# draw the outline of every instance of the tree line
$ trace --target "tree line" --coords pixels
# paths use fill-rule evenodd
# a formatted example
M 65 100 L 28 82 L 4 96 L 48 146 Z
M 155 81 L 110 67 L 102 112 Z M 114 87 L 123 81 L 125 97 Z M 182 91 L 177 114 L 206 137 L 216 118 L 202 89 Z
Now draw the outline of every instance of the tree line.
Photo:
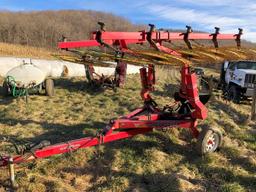
M 67 40 L 77 40 L 88 39 L 90 36 L 90 32 L 99 29 L 97 22 L 101 21 L 105 23 L 107 27 L 107 30 L 124 31 L 135 31 L 141 30 L 145 28 L 145 26 L 132 24 L 131 22 L 124 18 L 114 15 L 110 13 L 106 13 L 94 11 L 83 11 L 66 10 L 62 11 L 57 11 L 23 12 L 14 12 L 4 11 L 0 12 L 0 42 L 19 44 L 39 47 L 56 48 L 58 42 L 63 35 L 69 39 Z

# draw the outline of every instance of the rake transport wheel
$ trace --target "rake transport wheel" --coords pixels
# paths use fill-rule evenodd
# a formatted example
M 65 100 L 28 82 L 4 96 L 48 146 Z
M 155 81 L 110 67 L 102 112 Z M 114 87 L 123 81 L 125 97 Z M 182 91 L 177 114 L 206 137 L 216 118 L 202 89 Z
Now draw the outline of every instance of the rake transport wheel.
M 46 79 L 45 82 L 45 92 L 47 96 L 52 97 L 53 97 L 55 92 L 54 91 L 54 81 L 51 79 Z
M 196 147 L 199 154 L 202 155 L 206 154 L 207 153 L 211 153 L 215 151 L 222 145 L 222 141 L 223 139 L 222 134 L 219 130 L 215 128 L 205 127 L 200 133 L 198 138 L 197 145 Z

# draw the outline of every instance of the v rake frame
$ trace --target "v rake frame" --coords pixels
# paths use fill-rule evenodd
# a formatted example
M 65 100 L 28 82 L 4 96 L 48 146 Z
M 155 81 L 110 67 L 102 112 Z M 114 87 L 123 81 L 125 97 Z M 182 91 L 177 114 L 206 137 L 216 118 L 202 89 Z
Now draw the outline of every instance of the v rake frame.
M 52 145 L 47 142 L 41 142 L 30 148 L 26 148 L 22 153 L 14 156 L 2 156 L 0 159 L 0 166 L 5 166 L 9 165 L 12 170 L 14 164 L 18 164 L 23 162 L 40 158 L 46 158 L 53 155 L 66 153 L 80 149 L 94 146 L 135 136 L 139 134 L 144 134 L 153 131 L 153 129 L 183 128 L 191 130 L 192 135 L 198 139 L 198 146 L 202 154 L 215 151 L 221 144 L 221 134 L 215 129 L 204 130 L 200 132 L 197 128 L 198 120 L 203 120 L 207 118 L 207 109 L 200 100 L 197 85 L 197 76 L 188 63 L 184 63 L 181 69 L 181 77 L 180 90 L 174 96 L 175 101 L 179 105 L 175 108 L 166 106 L 162 109 L 158 107 L 157 103 L 151 98 L 150 92 L 154 90 L 154 86 L 156 82 L 154 62 L 140 69 L 141 85 L 142 83 L 141 95 L 144 105 L 127 115 L 122 116 L 117 119 L 111 121 L 94 137 L 87 137 Z M 128 48 L 128 44 L 142 43 L 147 42 L 158 51 L 181 57 L 180 53 L 162 45 L 162 41 L 184 40 L 189 47 L 189 40 L 196 39 L 203 39 L 212 40 L 217 47 L 216 41 L 219 39 L 226 40 L 236 40 L 239 48 L 242 31 L 237 34 L 220 34 L 217 28 L 214 34 L 200 33 L 193 33 L 191 27 L 187 26 L 187 30 L 185 33 L 163 32 L 159 32 L 155 31 L 154 25 L 150 25 L 150 32 L 106 32 L 101 22 L 101 30 L 93 33 L 91 40 L 74 42 L 63 42 L 59 43 L 59 48 L 66 49 L 82 47 L 94 47 L 96 46 L 105 47 L 112 50 L 116 53 L 134 52 Z M 212 140 L 212 138 L 218 138 L 218 140 Z

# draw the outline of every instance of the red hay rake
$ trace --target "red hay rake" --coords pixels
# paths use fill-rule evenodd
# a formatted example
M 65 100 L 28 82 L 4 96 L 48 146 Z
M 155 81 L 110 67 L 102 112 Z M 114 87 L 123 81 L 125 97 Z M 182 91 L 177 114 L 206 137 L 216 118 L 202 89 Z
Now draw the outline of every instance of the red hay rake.
M 5 166 L 10 165 L 12 170 L 13 164 L 18 164 L 23 162 L 40 158 L 45 158 L 53 155 L 66 153 L 83 148 L 90 147 L 114 141 L 131 137 L 139 134 L 143 134 L 152 131 L 153 129 L 176 128 L 176 127 L 189 129 L 195 138 L 198 138 L 198 150 L 202 154 L 213 152 L 220 146 L 222 137 L 219 131 L 212 128 L 204 129 L 199 133 L 197 127 L 198 119 L 204 120 L 207 116 L 207 110 L 203 103 L 200 101 L 197 86 L 197 76 L 190 66 L 188 62 L 184 62 L 181 71 L 181 79 L 180 90 L 174 96 L 175 101 L 179 102 L 179 106 L 175 109 L 171 107 L 167 106 L 161 109 L 149 94 L 153 89 L 156 82 L 155 73 L 155 68 L 153 63 L 148 64 L 148 67 L 143 66 L 140 70 L 141 84 L 142 84 L 141 97 L 144 101 L 144 105 L 127 115 L 122 116 L 118 119 L 112 120 L 98 133 L 96 137 L 88 137 L 57 144 L 53 145 L 45 141 L 27 148 L 20 154 L 15 156 L 2 156 L 0 159 L 0 166 Z M 241 44 L 241 39 L 242 31 L 240 28 L 238 34 L 220 34 L 218 27 L 214 34 L 200 33 L 193 33 L 191 27 L 187 26 L 187 31 L 184 33 L 177 33 L 165 31 L 155 31 L 155 26 L 151 24 L 149 32 L 142 31 L 140 32 L 106 32 L 103 23 L 100 23 L 101 27 L 99 31 L 92 33 L 92 39 L 84 41 L 64 42 L 59 43 L 59 48 L 67 50 L 82 47 L 105 47 L 120 55 L 131 54 L 138 55 L 128 48 L 128 44 L 142 44 L 147 42 L 157 51 L 177 57 L 182 57 L 181 53 L 163 45 L 163 42 L 168 42 L 178 40 L 184 40 L 189 49 L 192 49 L 191 40 L 211 40 L 217 50 L 218 46 L 218 40 L 235 40 L 239 48 Z M 122 70 L 126 68 L 126 63 L 120 59 L 116 59 L 119 70 L 118 74 L 120 78 L 126 73 Z M 118 83 L 123 84 L 119 78 Z

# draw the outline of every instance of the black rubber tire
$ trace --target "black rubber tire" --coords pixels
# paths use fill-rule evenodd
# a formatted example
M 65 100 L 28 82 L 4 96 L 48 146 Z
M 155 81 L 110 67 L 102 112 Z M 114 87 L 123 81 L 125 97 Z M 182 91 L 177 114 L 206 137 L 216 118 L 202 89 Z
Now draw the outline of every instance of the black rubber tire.
M 53 97 L 55 93 L 54 88 L 54 81 L 51 79 L 46 79 L 45 82 L 45 92 L 47 96 L 52 97 Z
M 200 155 L 205 155 L 203 154 L 211 153 L 215 151 L 221 147 L 222 146 L 223 138 L 222 133 L 217 129 L 216 128 L 204 127 L 202 131 L 200 133 L 198 138 L 196 147 L 197 151 Z
M 200 80 L 200 86 L 197 86 L 201 88 L 197 90 L 199 90 L 199 98 L 200 100 L 204 105 L 207 104 L 210 99 L 212 95 L 212 91 L 210 87 L 209 81 L 206 77 L 202 76 Z
M 10 96 L 9 95 L 9 88 L 6 82 L 4 82 L 2 88 L 2 93 L 4 97 Z
M 241 101 L 241 95 L 239 90 L 237 86 L 233 85 L 231 85 L 228 91 L 228 99 L 234 102 L 235 103 L 239 104 Z
M 210 94 L 200 94 L 199 92 L 199 98 L 200 100 L 204 105 L 207 104 L 210 99 L 212 95 Z

